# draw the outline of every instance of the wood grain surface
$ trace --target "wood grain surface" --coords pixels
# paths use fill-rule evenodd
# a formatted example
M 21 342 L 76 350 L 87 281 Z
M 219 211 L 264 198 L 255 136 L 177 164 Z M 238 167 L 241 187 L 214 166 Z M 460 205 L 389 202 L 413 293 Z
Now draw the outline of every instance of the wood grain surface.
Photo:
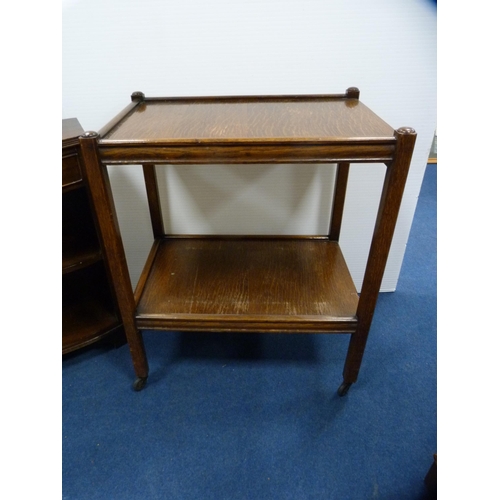
M 299 96 L 294 98 L 259 99 L 249 98 L 226 98 L 145 100 L 136 106 L 105 135 L 100 138 L 103 143 L 119 142 L 134 143 L 168 143 L 231 142 L 328 141 L 370 139 L 377 139 L 393 142 L 394 129 L 382 120 L 358 100 L 352 98 Z
M 192 329 L 224 329 L 243 331 L 260 329 L 286 331 L 352 331 L 356 322 L 357 294 L 338 244 L 330 241 L 279 239 L 224 238 L 182 239 L 161 239 L 149 268 L 145 269 L 145 277 L 139 299 L 136 316 L 138 327 Z

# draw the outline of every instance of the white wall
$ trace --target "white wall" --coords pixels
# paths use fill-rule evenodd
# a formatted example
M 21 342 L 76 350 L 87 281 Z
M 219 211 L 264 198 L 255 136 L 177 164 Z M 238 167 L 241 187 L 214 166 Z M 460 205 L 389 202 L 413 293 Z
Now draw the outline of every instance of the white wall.
M 77 117 L 85 130 L 98 130 L 130 102 L 130 93 L 139 90 L 150 96 L 340 93 L 350 86 L 360 87 L 362 101 L 394 127 L 413 126 L 419 135 L 382 291 L 395 290 L 425 167 L 436 126 L 436 6 L 429 0 L 368 0 L 348 1 L 240 0 L 161 0 L 63 0 L 63 118 Z M 213 167 L 166 167 L 159 173 L 166 227 L 173 232 L 208 233 L 327 233 L 332 190 L 333 166 L 258 166 L 248 169 L 221 165 Z M 385 166 L 376 165 L 352 166 L 341 243 L 356 284 L 360 287 Z M 135 285 L 152 240 L 141 170 L 136 167 L 112 167 L 110 175 L 132 280 Z

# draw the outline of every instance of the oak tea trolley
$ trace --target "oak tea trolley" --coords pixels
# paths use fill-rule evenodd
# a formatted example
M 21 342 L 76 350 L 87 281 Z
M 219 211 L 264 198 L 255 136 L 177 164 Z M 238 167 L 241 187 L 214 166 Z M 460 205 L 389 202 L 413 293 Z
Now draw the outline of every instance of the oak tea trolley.
M 98 133 L 86 132 L 79 138 L 90 190 L 103 231 L 102 235 L 117 293 L 117 299 L 136 374 L 135 389 L 141 390 L 148 378 L 148 365 L 141 330 L 309 333 L 322 332 L 351 334 L 339 394 L 343 397 L 357 379 L 395 227 L 416 137 L 415 131 L 408 127 L 393 129 L 360 101 L 358 88 L 349 88 L 343 95 L 318 95 L 173 98 L 150 98 L 139 92 L 132 93 L 130 104 Z M 323 163 L 337 164 L 329 234 L 296 236 L 173 235 L 164 231 L 155 165 L 226 164 L 247 164 L 249 169 L 256 163 L 261 164 Z M 350 166 L 357 163 L 381 163 L 386 165 L 386 174 L 361 291 L 358 296 L 339 244 L 343 209 Z M 127 165 L 142 165 L 154 237 L 150 253 L 134 293 L 131 286 L 107 171 L 107 165 Z

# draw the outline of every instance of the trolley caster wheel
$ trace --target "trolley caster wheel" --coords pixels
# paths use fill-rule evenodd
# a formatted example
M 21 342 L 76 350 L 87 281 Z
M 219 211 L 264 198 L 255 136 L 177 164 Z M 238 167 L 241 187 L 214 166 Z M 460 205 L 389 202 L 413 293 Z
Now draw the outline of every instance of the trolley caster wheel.
M 338 389 L 339 390 L 337 392 L 340 397 L 346 396 L 348 392 L 352 384 L 353 383 L 343 382 Z
M 140 377 L 134 381 L 133 387 L 136 392 L 141 391 L 144 387 L 146 383 L 147 379 L 147 377 L 142 378 Z

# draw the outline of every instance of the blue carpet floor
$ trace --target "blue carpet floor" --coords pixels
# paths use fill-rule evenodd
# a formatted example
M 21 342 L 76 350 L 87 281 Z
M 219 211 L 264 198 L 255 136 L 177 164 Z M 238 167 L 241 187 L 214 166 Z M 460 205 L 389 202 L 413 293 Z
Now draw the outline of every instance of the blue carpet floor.
M 145 332 L 144 337 L 150 364 L 150 378 L 143 392 L 132 392 L 133 371 L 127 345 L 116 349 L 94 348 L 63 358 L 63 467 L 63 499 L 126 500 L 130 499 L 215 500 L 346 499 L 419 500 L 427 497 L 424 479 L 436 448 L 436 165 L 428 165 L 397 290 L 380 296 L 359 379 L 344 399 L 335 394 L 341 380 L 348 335 L 292 335 L 192 334 Z

